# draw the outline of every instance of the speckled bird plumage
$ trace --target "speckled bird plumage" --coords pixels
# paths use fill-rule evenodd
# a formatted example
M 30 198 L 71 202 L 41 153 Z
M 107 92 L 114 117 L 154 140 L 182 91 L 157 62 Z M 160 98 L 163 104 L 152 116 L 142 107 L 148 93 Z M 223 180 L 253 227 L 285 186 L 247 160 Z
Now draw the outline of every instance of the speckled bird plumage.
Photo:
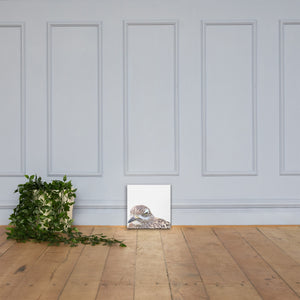
M 130 218 L 128 222 L 128 228 L 134 228 L 155 229 L 165 229 L 170 228 L 170 222 L 160 218 L 158 218 L 154 216 L 153 215 L 148 207 L 144 205 L 137 205 L 130 209 Z

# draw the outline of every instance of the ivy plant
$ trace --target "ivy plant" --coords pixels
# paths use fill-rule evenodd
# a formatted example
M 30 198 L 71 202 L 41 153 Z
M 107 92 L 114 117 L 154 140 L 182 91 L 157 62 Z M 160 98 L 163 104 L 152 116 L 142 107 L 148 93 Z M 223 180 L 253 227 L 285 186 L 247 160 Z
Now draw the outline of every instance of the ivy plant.
M 102 234 L 85 235 L 79 231 L 76 227 L 72 226 L 73 220 L 71 214 L 77 189 L 73 188 L 71 181 L 67 181 L 67 177 L 65 175 L 62 180 L 54 180 L 49 183 L 42 181 L 42 178 L 36 175 L 26 176 L 27 182 L 18 186 L 14 193 L 19 193 L 19 203 L 13 211 L 9 219 L 10 221 L 7 234 L 7 239 L 13 239 L 19 242 L 25 242 L 30 240 L 38 242 L 48 241 L 50 245 L 59 245 L 62 243 L 67 244 L 73 247 L 79 244 L 89 244 L 93 246 L 98 244 L 109 245 L 117 244 L 122 247 L 127 247 L 123 242 L 113 238 L 109 238 Z

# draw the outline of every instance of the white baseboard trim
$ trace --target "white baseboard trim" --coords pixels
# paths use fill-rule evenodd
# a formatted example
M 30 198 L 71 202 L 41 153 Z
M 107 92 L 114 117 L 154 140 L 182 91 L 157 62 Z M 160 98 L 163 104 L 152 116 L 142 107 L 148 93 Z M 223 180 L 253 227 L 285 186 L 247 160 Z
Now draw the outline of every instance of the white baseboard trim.
M 287 225 L 300 224 L 300 199 L 191 199 L 178 202 L 173 201 L 172 206 L 172 224 L 175 225 L 267 225 Z M 85 200 L 77 201 L 74 207 L 74 224 L 79 225 L 126 225 L 126 203 L 121 201 Z M 4 225 L 8 224 L 8 218 L 15 206 L 9 202 L 0 201 L 0 224 Z

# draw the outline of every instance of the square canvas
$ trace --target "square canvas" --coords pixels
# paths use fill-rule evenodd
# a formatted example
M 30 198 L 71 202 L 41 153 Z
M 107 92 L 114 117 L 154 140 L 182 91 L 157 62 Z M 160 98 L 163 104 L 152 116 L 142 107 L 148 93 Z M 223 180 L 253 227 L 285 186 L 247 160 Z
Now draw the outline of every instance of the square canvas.
M 134 229 L 169 229 L 171 225 L 171 185 L 127 185 L 127 228 Z

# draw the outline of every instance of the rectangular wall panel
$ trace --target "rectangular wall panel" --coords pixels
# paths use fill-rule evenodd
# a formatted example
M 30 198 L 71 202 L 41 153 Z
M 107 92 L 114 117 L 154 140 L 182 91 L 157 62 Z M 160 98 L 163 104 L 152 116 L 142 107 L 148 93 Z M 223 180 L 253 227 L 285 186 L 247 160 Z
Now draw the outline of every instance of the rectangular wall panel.
M 300 73 L 300 21 L 282 21 L 280 24 L 280 58 L 281 100 L 280 112 L 281 116 L 281 140 L 280 138 L 281 146 L 280 167 L 281 175 L 300 175 L 300 142 L 299 138 L 300 118 L 300 87 L 299 83 Z
M 241 175 L 256 175 L 256 23 L 251 21 L 243 22 L 203 22 L 203 58 L 202 65 L 203 69 L 202 80 L 202 116 L 203 120 L 202 137 L 202 164 L 203 175 L 218 175 L 222 176 Z
M 24 24 L 6 24 L 0 23 L 0 141 L 1 145 L 0 150 L 0 176 L 22 176 L 25 172 L 25 103 L 24 70 Z
M 124 29 L 124 87 L 125 111 L 124 115 L 125 139 L 125 175 L 177 175 L 179 166 L 178 157 L 178 114 L 177 75 L 178 69 L 177 23 L 168 21 L 154 22 L 124 22 Z
M 100 176 L 102 166 L 101 159 L 102 155 L 101 146 L 101 78 L 100 74 L 101 66 L 101 24 L 89 23 L 72 24 L 68 23 L 49 23 L 48 28 L 48 141 L 48 175 L 60 175 L 67 174 L 73 176 Z

